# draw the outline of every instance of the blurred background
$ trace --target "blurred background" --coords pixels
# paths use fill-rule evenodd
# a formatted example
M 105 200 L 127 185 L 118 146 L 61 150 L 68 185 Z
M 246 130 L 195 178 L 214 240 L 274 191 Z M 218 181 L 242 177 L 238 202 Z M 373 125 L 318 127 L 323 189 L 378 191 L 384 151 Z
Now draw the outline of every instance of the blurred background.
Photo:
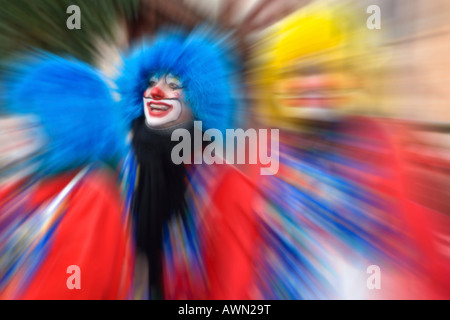
M 380 122 L 389 133 L 389 139 L 400 155 L 402 176 L 408 186 L 405 190 L 408 199 L 428 210 L 436 222 L 433 232 L 433 240 L 441 257 L 450 260 L 450 106 L 450 92 L 448 88 L 450 69 L 450 2 L 445 0 L 333 0 L 320 2 L 329 3 L 340 10 L 353 12 L 352 17 L 359 27 L 353 30 L 363 47 L 364 53 L 346 52 L 358 74 L 365 75 L 357 78 L 365 92 L 357 107 L 345 109 L 347 115 L 369 117 Z M 205 23 L 212 25 L 228 36 L 240 61 L 244 88 L 241 98 L 246 108 L 245 116 L 249 127 L 268 123 L 274 127 L 289 127 L 290 123 L 276 122 L 262 110 L 261 96 L 267 92 L 261 79 L 272 71 L 266 67 L 271 55 L 279 57 L 280 52 L 273 49 L 271 39 L 282 30 L 281 23 L 292 14 L 319 1 L 309 0 L 112 0 L 107 1 L 71 0 L 50 1 L 0 0 L 0 81 L 8 76 L 11 64 L 33 47 L 59 55 L 71 55 L 102 70 L 109 77 L 116 76 L 121 53 L 144 37 L 150 36 L 167 27 L 179 27 L 189 30 Z M 11 121 L 6 118 L 0 122 L 0 146 L 4 150 L 0 156 L 0 166 L 6 168 L 17 159 L 18 150 L 10 146 L 12 139 L 17 139 L 17 144 L 23 144 L 23 127 L 19 134 L 9 127 Z M 81 8 L 81 30 L 70 30 L 65 26 L 69 14 L 65 11 L 72 4 Z M 381 30 L 369 30 L 365 24 L 370 15 L 365 11 L 372 4 L 381 8 Z M 6 100 L 0 102 L 0 114 L 6 115 Z M 26 128 L 31 128 L 30 119 L 18 120 Z M 35 155 L 36 149 L 31 147 L 23 151 L 29 156 Z M 291 44 L 298 48 L 304 45 L 301 41 Z

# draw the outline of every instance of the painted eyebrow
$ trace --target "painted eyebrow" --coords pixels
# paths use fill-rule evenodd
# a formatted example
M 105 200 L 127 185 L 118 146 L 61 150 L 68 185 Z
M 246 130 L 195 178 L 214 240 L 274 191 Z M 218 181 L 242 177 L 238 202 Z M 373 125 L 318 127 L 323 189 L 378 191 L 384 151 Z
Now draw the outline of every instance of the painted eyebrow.
M 166 84 L 170 84 L 173 83 L 177 85 L 179 87 L 176 89 L 184 89 L 184 86 L 181 80 L 180 80 L 176 77 L 172 75 L 172 78 L 175 80 L 172 82 L 168 82 L 167 77 L 170 75 L 166 75 L 158 76 L 154 75 L 149 78 L 148 83 L 155 81 L 157 82 L 161 80 L 163 77 Z
M 182 85 L 182 81 L 177 77 L 173 75 L 169 74 L 168 74 L 164 76 L 164 79 L 167 84 L 168 82 L 169 81 L 167 79 L 170 75 L 171 77 L 174 81 L 175 82 L 181 83 L 179 84 Z

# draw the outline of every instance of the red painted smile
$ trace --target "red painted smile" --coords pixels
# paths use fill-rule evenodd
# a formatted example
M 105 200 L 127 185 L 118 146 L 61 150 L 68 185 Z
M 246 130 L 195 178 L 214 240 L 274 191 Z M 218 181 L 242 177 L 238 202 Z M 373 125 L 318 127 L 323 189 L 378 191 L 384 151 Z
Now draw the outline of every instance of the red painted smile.
M 156 101 L 153 100 L 146 103 L 148 110 L 150 116 L 157 117 L 163 117 L 165 116 L 172 111 L 173 107 L 172 105 L 164 102 Z

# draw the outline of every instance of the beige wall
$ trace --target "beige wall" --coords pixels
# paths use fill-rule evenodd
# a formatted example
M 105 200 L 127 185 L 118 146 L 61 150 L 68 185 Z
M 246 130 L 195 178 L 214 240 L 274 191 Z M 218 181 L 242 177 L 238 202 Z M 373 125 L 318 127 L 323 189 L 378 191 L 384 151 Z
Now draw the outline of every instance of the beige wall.
M 406 5 L 405 1 L 399 0 L 400 5 L 393 19 L 387 26 L 387 31 L 396 34 L 386 44 L 385 49 L 389 54 L 387 75 L 384 88 L 388 94 L 389 102 L 383 109 L 390 115 L 397 117 L 424 122 L 450 124 L 450 92 L 449 88 L 450 82 L 450 3 L 445 0 L 422 1 L 408 0 L 409 8 L 405 10 L 402 5 Z

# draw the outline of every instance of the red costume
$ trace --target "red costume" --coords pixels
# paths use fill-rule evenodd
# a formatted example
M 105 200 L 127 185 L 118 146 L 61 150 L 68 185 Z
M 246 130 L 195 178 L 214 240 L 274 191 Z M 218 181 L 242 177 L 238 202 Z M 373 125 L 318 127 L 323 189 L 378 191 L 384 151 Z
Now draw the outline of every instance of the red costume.
M 29 281 L 17 293 L 17 284 L 22 274 L 21 269 L 16 270 L 16 274 L 1 292 L 0 296 L 4 299 L 125 299 L 130 297 L 133 261 L 131 237 L 123 214 L 123 206 L 120 194 L 115 186 L 116 182 L 114 176 L 106 170 L 96 170 L 89 172 L 80 180 L 63 200 L 60 218 L 52 221 L 56 227 L 41 252 L 46 252 Z M 30 193 L 25 210 L 38 214 L 33 209 L 53 201 L 76 175 L 72 172 L 42 180 Z M 66 271 L 70 265 L 77 265 L 80 269 L 79 279 L 81 285 L 80 289 L 69 289 L 67 282 L 72 273 Z M 0 201 L 3 205 L 6 197 L 15 193 L 10 188 L 7 193 L 3 193 Z M 49 229 L 43 229 L 39 232 L 46 232 L 50 234 Z

